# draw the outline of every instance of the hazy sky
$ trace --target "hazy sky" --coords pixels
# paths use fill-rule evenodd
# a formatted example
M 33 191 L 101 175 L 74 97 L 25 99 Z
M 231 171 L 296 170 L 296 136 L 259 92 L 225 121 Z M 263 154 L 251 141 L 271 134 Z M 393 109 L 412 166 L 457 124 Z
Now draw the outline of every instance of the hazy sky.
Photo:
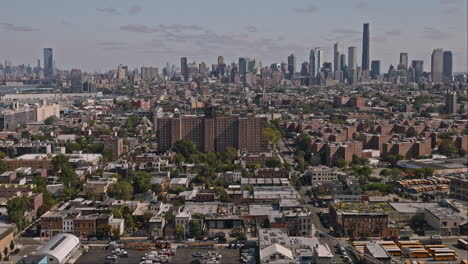
M 265 66 L 275 62 L 286 61 L 289 54 L 294 53 L 297 57 L 297 64 L 307 60 L 310 48 L 323 47 L 323 61 L 332 61 L 332 44 L 338 40 L 340 52 L 347 52 L 347 47 L 355 45 L 358 49 L 358 61 L 361 65 L 362 33 L 362 24 L 369 21 L 371 33 L 371 60 L 382 60 L 382 70 L 386 72 L 390 64 L 398 65 L 400 52 L 409 52 L 409 60 L 424 60 L 424 70 L 430 70 L 430 57 L 434 47 L 453 51 L 454 61 L 454 71 L 466 71 L 467 0 L 164 0 L 11 0 L 0 2 L 0 61 L 11 60 L 15 64 L 36 64 L 38 59 L 43 60 L 42 50 L 45 46 L 53 48 L 57 67 L 61 69 L 80 68 L 90 71 L 102 71 L 114 68 L 119 64 L 128 64 L 132 69 L 144 65 L 164 66 L 167 61 L 179 65 L 181 56 L 187 56 L 189 61 L 206 62 L 208 66 L 216 62 L 218 55 L 223 55 L 226 62 L 237 61 L 238 57 L 259 58 Z

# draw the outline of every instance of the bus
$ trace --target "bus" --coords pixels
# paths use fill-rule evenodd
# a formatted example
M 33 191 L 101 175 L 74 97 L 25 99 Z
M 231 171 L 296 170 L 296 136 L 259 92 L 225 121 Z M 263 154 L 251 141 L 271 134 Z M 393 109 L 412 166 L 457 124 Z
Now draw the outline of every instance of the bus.
M 459 247 L 463 249 L 468 250 L 468 242 L 466 240 L 462 239 L 458 239 L 457 244 Z
M 359 246 L 364 246 L 368 243 L 366 242 L 359 241 L 355 241 L 353 242 L 352 243 L 352 244 L 354 247 Z
M 421 247 L 422 243 L 418 240 L 414 240 L 412 241 L 398 241 L 397 244 L 400 248 L 401 247 L 405 245 L 420 245 Z
M 457 255 L 455 251 L 448 248 L 435 248 L 437 249 L 432 249 L 431 252 L 434 256 L 434 254 L 449 253 L 454 254 L 456 257 Z
M 440 254 L 435 254 L 433 255 L 433 259 L 436 261 L 447 261 L 456 260 L 457 258 L 454 254 L 448 253 L 438 253 Z
M 394 246 L 396 245 L 395 242 L 391 241 L 379 241 L 381 242 L 376 242 L 379 244 L 384 246 L 389 245 Z
M 404 248 L 410 248 L 408 249 L 415 248 L 423 248 L 421 244 L 416 244 L 412 245 L 403 245 L 399 246 L 403 249 Z
M 425 250 L 415 250 L 410 252 L 410 257 L 415 258 L 426 258 L 430 256 L 429 252 L 428 252 Z
M 446 248 L 446 246 L 441 244 L 437 244 L 439 245 L 425 245 L 426 250 L 427 249 L 434 248 Z
M 401 256 L 401 249 L 395 246 L 396 247 L 385 247 L 385 249 L 390 255 L 395 256 Z

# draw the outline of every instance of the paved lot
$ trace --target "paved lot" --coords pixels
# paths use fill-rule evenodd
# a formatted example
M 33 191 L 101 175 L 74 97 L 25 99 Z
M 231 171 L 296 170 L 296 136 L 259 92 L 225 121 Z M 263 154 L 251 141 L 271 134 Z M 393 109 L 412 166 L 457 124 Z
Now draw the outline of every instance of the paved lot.
M 208 249 L 186 248 L 177 248 L 176 255 L 172 257 L 170 263 L 173 264 L 188 264 L 197 259 L 201 261 L 204 259 L 200 258 L 196 258 L 192 257 L 192 253 L 199 252 L 205 254 L 209 251 L 215 251 L 215 249 Z M 240 254 L 239 249 L 234 249 L 220 248 L 219 251 L 222 255 L 221 264 L 241 264 L 240 258 Z
M 74 263 L 79 264 L 103 264 L 107 263 L 106 261 L 106 257 L 112 254 L 110 250 L 105 250 L 104 247 L 90 247 L 89 252 L 85 254 L 82 254 L 80 258 Z M 135 250 L 127 250 L 129 257 L 127 258 L 118 258 L 115 264 L 136 264 L 140 263 L 142 256 L 149 251 L 141 250 L 143 251 Z

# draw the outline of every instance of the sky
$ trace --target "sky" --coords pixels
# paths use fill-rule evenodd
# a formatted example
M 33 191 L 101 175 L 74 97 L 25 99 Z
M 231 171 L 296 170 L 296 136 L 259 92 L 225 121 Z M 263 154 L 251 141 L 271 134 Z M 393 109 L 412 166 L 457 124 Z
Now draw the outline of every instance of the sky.
M 307 61 L 310 48 L 321 47 L 323 56 L 321 61 L 332 61 L 333 43 L 338 42 L 340 52 L 347 54 L 348 46 L 358 47 L 358 61 L 361 65 L 362 35 L 363 23 L 370 23 L 371 42 L 370 49 L 371 60 L 382 60 L 381 71 L 387 71 L 390 64 L 398 65 L 400 52 L 409 52 L 409 60 L 424 60 L 424 69 L 430 72 L 431 52 L 436 48 L 453 51 L 454 72 L 467 71 L 467 0 L 164 0 L 21 0 L 7 1 L 0 1 L 0 63 L 7 59 L 16 64 L 37 64 L 37 59 L 43 60 L 43 48 L 53 48 L 57 68 L 62 69 L 80 68 L 86 71 L 105 71 L 116 68 L 121 63 L 132 69 L 144 66 L 155 66 L 161 68 L 168 62 L 179 65 L 181 57 L 186 56 L 189 62 L 204 62 L 210 65 L 217 62 L 218 55 L 224 56 L 226 63 L 237 61 L 240 56 L 261 60 L 264 66 L 285 61 L 290 54 L 295 53 L 298 69 L 303 61 Z

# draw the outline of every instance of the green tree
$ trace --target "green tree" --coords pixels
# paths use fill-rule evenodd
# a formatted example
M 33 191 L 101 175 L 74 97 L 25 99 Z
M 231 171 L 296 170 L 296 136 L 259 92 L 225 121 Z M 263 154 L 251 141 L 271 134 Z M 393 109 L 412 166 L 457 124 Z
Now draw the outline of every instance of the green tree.
M 340 159 L 335 160 L 334 165 L 336 167 L 341 168 L 345 168 L 347 166 L 347 162 L 343 159 L 340 158 Z
M 417 130 L 413 127 L 411 127 L 407 130 L 406 135 L 406 137 L 416 137 L 418 134 Z
M 195 143 L 190 140 L 185 139 L 181 139 L 181 140 L 176 141 L 173 147 L 173 151 L 183 156 L 185 160 L 189 161 L 190 163 L 192 160 L 192 156 L 198 153 L 197 147 L 196 147 Z
M 77 174 L 76 173 L 74 169 L 67 164 L 68 165 L 64 165 L 61 170 L 60 179 L 64 184 L 66 186 L 70 187 L 75 186 L 78 182 Z
M 102 225 L 97 228 L 96 229 L 96 236 L 99 240 L 100 239 L 111 236 L 112 232 L 112 228 L 109 224 L 105 224 L 103 225 Z
M 7 201 L 7 210 L 10 221 L 16 224 L 17 225 L 19 230 L 22 230 L 26 225 L 27 221 L 24 217 L 25 212 L 28 210 L 29 206 L 29 201 L 28 197 L 24 196 L 19 196 L 21 197 L 14 197 Z
M 61 170 L 64 166 L 68 164 L 69 158 L 67 155 L 62 154 L 58 154 L 52 158 L 52 163 L 55 171 L 57 172 Z
M 47 117 L 44 121 L 44 124 L 47 125 L 52 125 L 57 121 L 57 117 L 53 116 L 49 116 L 51 117 Z
M 296 138 L 295 143 L 297 151 L 299 151 L 308 152 L 309 150 L 310 140 L 310 136 L 309 136 L 305 134 L 301 134 Z
M 120 181 L 109 186 L 107 192 L 109 196 L 116 199 L 129 200 L 130 200 L 133 194 L 133 187 L 129 182 L 125 181 Z
M 161 185 L 162 184 L 156 183 L 151 185 L 151 189 L 156 195 L 160 195 L 158 194 L 162 193 L 163 189 Z
M 190 235 L 193 237 L 199 237 L 201 236 L 203 232 L 200 222 L 195 220 L 196 221 L 190 221 L 189 226 Z
M 277 168 L 281 167 L 282 164 L 280 160 L 276 158 L 270 158 L 266 160 L 265 165 L 269 168 Z
M 361 157 L 358 157 L 358 156 L 354 154 L 352 158 L 352 160 L 351 164 L 355 166 L 365 166 L 369 164 L 369 159 Z
M 175 232 L 175 236 L 180 239 L 184 237 L 185 232 L 185 228 L 182 225 L 178 224 L 177 226 L 176 224 Z
M 453 156 L 457 154 L 458 154 L 458 150 L 452 141 L 448 139 L 444 139 L 440 142 L 439 147 L 439 153 L 443 155 L 449 156 Z
M 281 138 L 281 132 L 275 128 L 270 126 L 269 126 L 262 129 L 262 136 L 265 141 L 272 147 L 275 147 L 277 143 Z
M 151 179 L 151 175 L 146 172 L 142 171 L 139 171 L 138 173 L 137 171 L 133 177 L 133 182 L 134 192 L 137 193 L 143 193 L 147 191 L 151 188 L 151 182 L 150 184 Z
M 185 188 L 181 186 L 175 186 L 173 187 L 172 187 L 168 189 L 168 193 L 174 194 L 178 194 L 177 195 L 182 192 L 187 190 L 185 189 L 187 188 Z
M 213 188 L 214 193 L 218 195 L 220 198 L 221 202 L 227 202 L 229 200 L 229 196 L 225 189 L 224 188 L 220 186 L 217 186 Z
M 171 211 L 167 211 L 164 216 L 166 220 L 166 222 L 167 224 L 171 224 L 175 222 L 175 216 Z

